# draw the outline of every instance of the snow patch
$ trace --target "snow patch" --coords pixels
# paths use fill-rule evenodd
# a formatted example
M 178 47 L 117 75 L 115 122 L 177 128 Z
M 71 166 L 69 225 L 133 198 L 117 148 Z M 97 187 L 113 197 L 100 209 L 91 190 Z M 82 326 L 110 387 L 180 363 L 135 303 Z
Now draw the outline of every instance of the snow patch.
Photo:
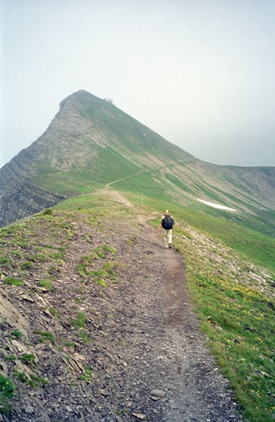
M 233 212 L 237 212 L 237 210 L 226 206 L 221 205 L 214 203 L 209 202 L 199 199 L 197 200 L 202 203 L 212 207 L 215 208 L 219 209 Z

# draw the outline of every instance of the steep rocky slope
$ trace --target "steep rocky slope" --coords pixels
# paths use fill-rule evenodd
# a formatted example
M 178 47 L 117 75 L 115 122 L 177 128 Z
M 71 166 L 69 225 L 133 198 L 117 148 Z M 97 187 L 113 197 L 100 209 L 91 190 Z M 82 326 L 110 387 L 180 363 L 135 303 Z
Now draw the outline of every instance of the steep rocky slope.
M 54 205 L 65 199 L 65 196 L 46 189 L 32 181 L 32 163 L 34 159 L 29 150 L 23 150 L 20 154 L 15 157 L 11 162 L 0 170 L 0 211 L 1 215 L 0 220 L 0 227 L 24 217 L 28 215 L 31 215 L 43 209 Z

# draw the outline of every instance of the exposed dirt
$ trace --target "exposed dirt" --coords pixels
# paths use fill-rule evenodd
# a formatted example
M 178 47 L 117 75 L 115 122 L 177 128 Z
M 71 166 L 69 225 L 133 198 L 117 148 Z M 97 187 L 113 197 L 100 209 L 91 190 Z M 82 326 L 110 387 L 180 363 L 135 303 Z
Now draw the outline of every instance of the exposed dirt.
M 10 416 L 0 415 L 0 421 L 57 421 L 79 421 L 104 422 L 145 420 L 151 422 L 207 422 L 243 421 L 226 379 L 220 374 L 214 359 L 210 356 L 189 301 L 181 256 L 174 249 L 166 250 L 161 237 L 154 229 L 144 225 L 144 216 L 139 216 L 134 224 L 119 222 L 114 230 L 112 221 L 103 221 L 101 226 L 93 228 L 83 219 L 74 223 L 77 234 L 64 241 L 67 247 L 65 263 L 58 272 L 53 291 L 38 291 L 32 289 L 34 281 L 45 277 L 46 264 L 30 275 L 27 284 L 22 287 L 0 285 L 0 291 L 21 313 L 29 323 L 27 339 L 18 339 L 22 347 L 29 347 L 28 353 L 34 353 L 37 360 L 31 371 L 49 380 L 48 384 L 31 389 L 27 383 L 17 383 L 17 392 L 13 402 L 13 410 Z M 94 260 L 91 265 L 92 270 L 102 268 L 103 263 L 120 263 L 113 267 L 118 280 L 108 280 L 105 288 L 87 279 L 85 283 L 76 270 L 81 259 L 102 244 L 115 249 L 116 253 L 106 250 L 103 258 Z M 6 353 L 20 354 L 15 343 L 10 340 L 10 324 L 2 320 L 2 335 L 1 346 L 9 349 Z M 81 330 L 69 320 L 82 311 L 88 317 L 82 330 L 87 338 L 80 334 Z M 56 342 L 38 342 L 37 329 L 54 332 Z M 41 242 L 48 242 L 49 231 L 46 225 L 40 232 Z M 9 377 L 15 363 L 9 361 L 1 366 Z M 49 311 L 50 307 L 58 310 L 58 317 L 53 318 Z M 83 240 L 89 235 L 89 242 Z

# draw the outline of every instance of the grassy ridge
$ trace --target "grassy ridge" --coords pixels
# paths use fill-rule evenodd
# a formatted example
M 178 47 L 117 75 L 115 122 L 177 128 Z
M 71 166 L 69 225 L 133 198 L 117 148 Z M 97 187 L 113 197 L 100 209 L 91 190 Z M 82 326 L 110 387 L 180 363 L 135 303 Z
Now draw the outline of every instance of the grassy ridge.
M 260 227 L 256 228 L 255 225 L 253 216 L 246 216 L 246 218 L 239 220 L 235 220 L 233 215 L 224 211 L 218 212 L 214 212 L 207 210 L 203 215 L 200 211 L 195 212 L 189 209 L 180 213 L 180 217 L 187 219 L 188 223 L 210 235 L 217 239 L 221 239 L 226 245 L 250 259 L 258 264 L 267 266 L 269 269 L 274 270 L 274 256 L 275 240 L 271 232 L 271 235 L 266 234 L 271 230 L 270 226 L 262 223 Z M 262 233 L 261 229 L 266 232 L 266 233 Z
M 136 206 L 128 209 L 113 200 L 102 191 L 93 194 L 75 197 L 54 207 L 67 215 L 74 214 L 96 215 L 103 218 L 114 214 L 130 221 L 140 213 L 150 219 L 153 226 L 157 227 L 162 211 L 166 208 L 170 209 L 177 222 L 174 232 L 174 244 L 183 257 L 190 296 L 204 332 L 208 338 L 209 346 L 223 372 L 228 378 L 246 417 L 252 422 L 273 422 L 274 381 L 271 374 L 275 371 L 272 352 L 275 348 L 274 335 L 274 312 L 275 306 L 272 288 L 275 272 L 272 256 L 275 244 L 271 226 L 262 222 L 258 226 L 251 216 L 244 216 L 238 220 L 232 220 L 232 214 L 210 209 L 199 204 L 195 204 L 182 207 L 171 203 L 169 196 L 165 197 L 151 183 L 145 172 L 140 176 L 144 190 L 139 194 L 127 193 L 123 195 Z M 2 230 L 3 234 L 14 231 L 14 245 L 28 241 L 20 234 L 19 226 L 14 225 Z M 36 230 L 40 228 L 35 217 L 28 225 L 30 232 L 33 223 Z M 147 186 L 149 193 L 154 187 L 154 196 L 145 195 Z M 55 239 L 58 252 L 63 253 L 58 248 L 58 239 Z M 55 217 L 44 216 L 48 220 Z

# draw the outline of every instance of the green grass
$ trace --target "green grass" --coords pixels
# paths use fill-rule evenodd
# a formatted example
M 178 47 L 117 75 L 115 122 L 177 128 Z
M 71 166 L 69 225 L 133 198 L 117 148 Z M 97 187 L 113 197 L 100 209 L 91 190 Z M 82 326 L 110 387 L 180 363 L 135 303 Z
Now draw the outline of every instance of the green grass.
M 84 381 L 88 383 L 89 383 L 93 380 L 93 376 L 92 369 L 90 366 L 86 366 L 84 369 L 84 373 L 81 375 L 80 376 L 80 380 Z
M 41 279 L 43 280 L 40 280 L 38 284 L 39 284 L 39 286 L 49 291 L 53 290 L 53 287 L 52 282 L 46 279 Z
M 107 286 L 106 285 L 106 280 L 109 279 L 117 281 L 114 269 L 119 265 L 109 260 L 109 256 L 114 256 L 116 253 L 116 249 L 110 246 L 106 245 L 102 245 L 97 247 L 92 250 L 89 256 L 83 256 L 79 264 L 77 265 L 76 270 L 81 277 L 86 281 L 90 280 L 103 287 Z M 106 258 L 108 261 L 106 262 Z
M 28 364 L 32 367 L 35 362 L 35 356 L 32 354 L 25 354 L 20 357 L 21 362 Z
M 40 387 L 41 389 L 41 385 L 43 386 L 48 384 L 49 382 L 46 378 L 42 377 L 34 376 L 36 375 L 31 374 L 30 377 L 32 379 L 27 379 L 27 385 L 28 383 L 31 387 L 36 388 Z
M 6 415 L 10 413 L 12 409 L 11 405 L 9 401 L 13 396 L 15 391 L 15 387 L 13 383 L 10 380 L 10 379 L 0 374 L 0 413 L 5 414 L 7 414 Z
M 6 355 L 5 357 L 4 355 L 4 360 L 7 361 L 15 361 L 17 359 L 16 356 L 12 355 Z
M 71 318 L 68 319 L 69 321 L 72 325 L 77 327 L 80 328 L 84 327 L 87 318 L 85 313 L 80 311 L 75 319 Z
M 3 281 L 7 284 L 17 286 L 23 286 L 24 284 L 25 283 L 17 278 L 13 277 L 5 277 Z
M 185 184 L 179 179 L 175 176 L 169 173 L 167 173 L 166 175 L 165 173 L 165 177 L 176 186 L 182 190 L 183 191 L 192 194 L 193 192 L 193 190 Z
M 0 259 L 0 266 L 9 266 L 10 262 L 9 258 L 4 256 L 1 256 Z
M 76 344 L 75 342 L 71 342 L 69 341 L 68 343 L 68 341 L 64 343 L 65 346 L 69 348 L 73 348 L 77 345 Z
M 106 286 L 106 282 L 105 281 L 108 276 L 108 274 L 105 270 L 99 269 L 97 270 L 92 270 L 87 273 L 91 276 L 91 277 L 94 282 L 104 287 Z
M 242 276 L 235 277 L 234 272 L 228 268 L 228 261 L 233 259 L 229 249 L 226 253 L 223 246 L 211 250 L 211 242 L 206 244 L 203 236 L 201 242 L 181 237 L 182 232 L 179 228 L 175 243 L 179 251 L 184 257 L 188 286 L 202 330 L 207 336 L 209 346 L 224 374 L 228 378 L 237 398 L 243 409 L 244 414 L 251 422 L 273 422 L 272 395 L 275 385 L 273 375 L 275 369 L 273 352 L 275 348 L 275 328 L 274 313 L 275 305 L 274 301 L 267 292 L 261 292 L 256 283 L 254 285 L 245 274 L 245 266 L 249 269 L 249 265 L 236 256 L 233 260 L 239 260 L 236 265 L 239 269 L 243 265 Z
M 54 186 L 54 191 L 62 195 L 66 195 L 70 196 L 81 195 L 95 190 L 114 180 L 123 178 L 135 173 L 140 170 L 133 162 L 126 159 L 119 153 L 110 148 L 102 148 L 98 147 L 96 151 L 97 156 L 96 165 L 95 166 L 92 158 L 90 167 L 87 163 L 86 168 L 78 171 L 72 169 L 63 173 L 46 164 L 40 165 L 35 176 L 34 183 L 44 187 L 52 191 L 52 187 Z M 94 147 L 92 152 L 96 152 Z M 109 162 L 108 166 L 106 166 L 106 162 Z
M 16 329 L 12 331 L 11 334 L 13 337 L 19 338 L 23 336 L 24 335 L 20 332 L 21 331 Z
M 97 182 L 91 178 L 91 175 L 83 174 L 80 172 L 74 172 L 72 171 L 64 173 L 60 173 L 50 167 L 43 173 L 39 168 L 38 173 L 35 177 L 34 183 L 46 188 L 51 191 L 53 186 L 54 186 L 55 191 L 62 195 L 72 195 L 81 194 L 93 191 L 94 189 L 102 187 L 102 184 Z
M 52 307 L 49 307 L 48 311 L 49 311 L 51 315 L 55 318 L 57 318 L 59 314 L 59 312 L 56 308 Z
M 169 203 L 171 200 L 171 196 L 167 190 L 165 183 L 158 177 L 160 177 L 156 171 L 155 180 L 152 178 L 151 174 L 145 172 L 140 174 L 133 178 L 129 178 L 113 184 L 112 187 L 115 189 L 122 190 L 128 192 L 134 192 L 138 195 L 142 195 L 157 199 L 167 200 Z
M 79 336 L 83 342 L 85 344 L 89 344 L 87 343 L 91 342 L 91 338 L 88 333 L 82 330 L 80 330 L 78 334 L 79 334 Z
M 34 262 L 46 262 L 47 260 L 47 256 L 41 253 L 33 253 L 30 255 L 26 254 L 25 257 L 26 259 L 27 257 L 29 261 Z
M 49 341 L 54 344 L 55 342 L 55 338 L 54 334 L 50 332 L 46 332 L 41 330 L 35 330 L 34 333 L 39 335 L 42 337 L 39 337 L 38 341 L 42 343 Z
M 226 245 L 257 263 L 266 266 L 271 270 L 275 269 L 274 255 L 275 239 L 273 232 L 269 235 L 263 234 L 261 230 L 257 230 L 254 228 L 250 228 L 247 220 L 249 220 L 249 216 L 243 221 L 227 220 L 233 216 L 227 213 L 224 217 L 223 213 L 213 215 L 207 213 L 203 214 L 193 209 L 186 209 L 179 213 L 179 218 L 183 219 L 188 223 L 207 234 L 217 239 L 221 239 Z
M 62 261 L 64 258 L 64 253 L 61 251 L 57 251 L 55 252 L 49 253 L 49 257 L 54 259 L 55 260 L 61 259 Z
M 23 263 L 22 263 L 19 265 L 22 270 L 30 270 L 28 269 L 32 268 L 33 264 L 30 262 L 25 262 Z

